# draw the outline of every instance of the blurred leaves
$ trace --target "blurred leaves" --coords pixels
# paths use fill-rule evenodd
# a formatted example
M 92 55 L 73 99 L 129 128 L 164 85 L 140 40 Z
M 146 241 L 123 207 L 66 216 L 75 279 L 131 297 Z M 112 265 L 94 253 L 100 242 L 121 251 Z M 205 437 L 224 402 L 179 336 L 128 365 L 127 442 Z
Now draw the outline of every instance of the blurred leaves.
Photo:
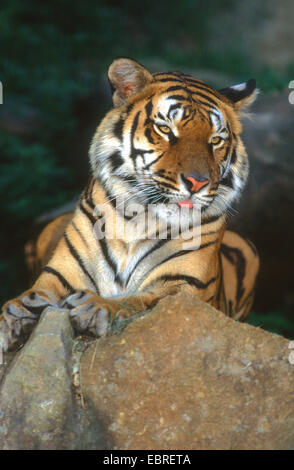
M 24 145 L 18 137 L 6 136 L 0 140 L 0 154 L 4 156 L 1 163 L 0 184 L 0 197 L 3 202 L 2 210 L 6 216 L 10 216 L 19 221 L 23 221 L 27 219 L 32 219 L 42 212 L 56 204 L 61 204 L 68 198 L 69 194 L 61 189 L 56 191 L 56 188 L 64 186 L 64 181 L 70 177 L 70 171 L 57 165 L 54 153 L 50 151 L 48 147 L 39 143 L 35 143 Z
M 281 335 L 290 339 L 293 339 L 294 334 L 293 317 L 290 312 L 284 309 L 276 310 L 271 312 L 267 312 L 267 315 L 263 314 L 252 311 L 249 316 L 248 323 L 254 326 L 262 328 L 273 333 Z

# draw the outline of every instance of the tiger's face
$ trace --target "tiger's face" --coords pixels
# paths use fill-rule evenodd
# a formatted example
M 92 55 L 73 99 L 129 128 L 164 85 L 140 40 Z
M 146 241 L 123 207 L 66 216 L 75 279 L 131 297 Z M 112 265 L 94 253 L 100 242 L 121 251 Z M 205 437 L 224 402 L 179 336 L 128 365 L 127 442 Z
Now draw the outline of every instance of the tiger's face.
M 138 63 L 129 59 L 117 59 L 109 69 L 109 78 L 114 90 L 114 109 L 109 112 L 99 126 L 90 151 L 92 169 L 95 177 L 100 178 L 112 195 L 129 192 L 130 197 L 135 197 L 143 204 L 175 204 L 191 208 L 197 206 L 205 216 L 222 215 L 239 195 L 246 181 L 248 172 L 248 159 L 240 137 L 241 127 L 239 120 L 240 109 L 252 102 L 256 93 L 254 81 L 219 91 L 214 90 L 203 82 L 179 73 L 156 74 L 152 75 Z

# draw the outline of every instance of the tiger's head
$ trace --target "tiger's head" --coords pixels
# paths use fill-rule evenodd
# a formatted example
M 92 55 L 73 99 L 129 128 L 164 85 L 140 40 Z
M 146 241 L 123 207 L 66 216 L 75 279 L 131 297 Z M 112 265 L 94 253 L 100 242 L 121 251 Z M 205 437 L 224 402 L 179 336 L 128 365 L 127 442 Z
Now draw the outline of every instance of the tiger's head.
M 113 61 L 109 69 L 108 76 L 113 92 L 113 108 L 105 117 L 99 126 L 93 140 L 90 151 L 90 158 L 93 175 L 100 180 L 112 197 L 128 194 L 143 204 L 186 204 L 190 207 L 197 205 L 205 217 L 222 215 L 238 197 L 246 181 L 248 173 L 248 161 L 246 152 L 240 136 L 242 129 L 239 116 L 254 100 L 257 93 L 255 79 L 244 83 L 217 91 L 202 81 L 178 72 L 152 74 L 145 68 L 134 60 L 126 58 L 120 58 Z

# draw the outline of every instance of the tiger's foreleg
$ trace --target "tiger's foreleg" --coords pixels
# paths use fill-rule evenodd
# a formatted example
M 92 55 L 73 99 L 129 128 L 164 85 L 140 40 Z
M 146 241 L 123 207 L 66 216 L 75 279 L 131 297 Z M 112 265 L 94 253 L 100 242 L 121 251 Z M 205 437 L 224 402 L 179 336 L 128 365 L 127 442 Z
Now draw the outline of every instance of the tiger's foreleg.
M 176 285 L 161 287 L 153 290 L 123 297 L 115 298 L 103 298 L 89 290 L 85 290 L 79 291 L 68 297 L 64 302 L 63 306 L 70 309 L 70 316 L 74 329 L 80 333 L 87 334 L 97 337 L 105 335 L 110 328 L 112 323 L 116 319 L 122 320 L 154 306 L 159 300 L 167 295 L 174 295 L 179 291 L 180 287 Z
M 39 318 L 43 310 L 48 306 L 59 307 L 64 299 L 75 292 L 77 287 L 80 289 L 89 288 L 89 283 L 95 282 L 93 278 L 86 275 L 86 269 L 79 261 L 79 256 L 85 259 L 88 254 L 86 248 L 82 246 L 80 250 L 80 255 L 76 255 L 76 250 L 73 244 L 78 245 L 78 233 L 74 236 L 73 228 L 69 226 L 63 236 L 60 240 L 54 253 L 50 261 L 32 287 L 18 297 L 9 301 L 3 306 L 0 318 L 0 345 L 4 351 L 11 349 L 21 343 L 29 335 Z
M 154 306 L 159 300 L 169 294 L 175 294 L 179 289 L 177 285 L 162 286 L 149 291 L 118 298 L 106 298 L 100 296 L 85 285 L 83 290 L 74 289 L 57 269 L 47 266 L 31 289 L 25 292 L 20 296 L 4 304 L 0 321 L 0 346 L 4 352 L 17 346 L 27 338 L 36 324 L 43 310 L 48 306 L 62 307 L 70 309 L 70 319 L 76 331 L 92 335 L 97 337 L 106 334 L 111 324 L 116 318 L 123 319 Z
M 24 341 L 29 335 L 39 319 L 42 312 L 46 307 L 51 306 L 58 307 L 61 300 L 69 294 L 70 290 L 66 284 L 63 285 L 58 277 L 54 275 L 55 271 L 51 268 L 45 268 L 49 270 L 43 272 L 32 287 L 32 288 L 24 292 L 20 296 L 5 303 L 2 309 L 2 313 L 0 316 L 0 346 L 4 352 L 15 347 Z

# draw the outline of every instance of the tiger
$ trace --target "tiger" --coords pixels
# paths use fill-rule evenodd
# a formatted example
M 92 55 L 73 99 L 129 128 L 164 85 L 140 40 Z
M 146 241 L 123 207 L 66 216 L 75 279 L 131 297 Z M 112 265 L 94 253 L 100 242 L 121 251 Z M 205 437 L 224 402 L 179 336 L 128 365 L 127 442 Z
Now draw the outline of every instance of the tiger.
M 109 334 L 113 324 L 150 310 L 163 298 L 182 292 L 189 293 L 192 302 L 195 296 L 236 320 L 245 320 L 252 305 L 259 266 L 258 254 L 253 243 L 226 228 L 233 203 L 239 199 L 248 177 L 248 157 L 241 138 L 242 130 L 241 118 L 257 96 L 256 80 L 252 79 L 244 83 L 217 90 L 201 80 L 181 72 L 164 72 L 152 73 L 133 58 L 120 57 L 113 60 L 107 72 L 112 92 L 113 106 L 98 126 L 91 143 L 89 153 L 91 177 L 73 212 L 59 217 L 46 227 L 39 240 L 39 253 L 42 270 L 32 287 L 3 306 L 0 321 L 0 342 L 4 352 L 22 344 L 29 336 L 44 309 L 49 306 L 68 309 L 71 322 L 76 333 L 99 337 Z M 177 232 L 180 211 L 184 223 Z M 189 242 L 187 233 L 192 231 L 194 239 Z M 152 230 L 147 223 L 150 214 Z M 127 230 L 113 230 L 119 227 L 127 227 Z

